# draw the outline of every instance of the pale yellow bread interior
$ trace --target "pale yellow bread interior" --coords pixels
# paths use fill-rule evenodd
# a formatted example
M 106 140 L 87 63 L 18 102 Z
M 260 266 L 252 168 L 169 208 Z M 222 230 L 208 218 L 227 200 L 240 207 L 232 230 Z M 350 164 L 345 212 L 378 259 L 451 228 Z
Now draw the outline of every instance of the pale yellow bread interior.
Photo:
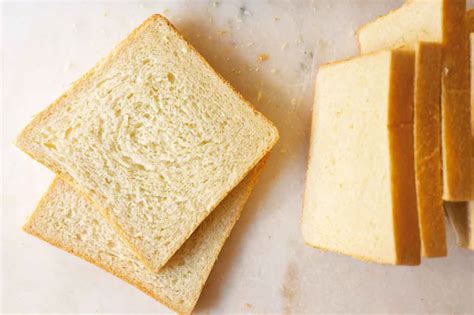
M 341 253 L 364 260 L 387 264 L 400 264 L 415 265 L 420 263 L 420 237 L 418 224 L 414 167 L 413 118 L 414 53 L 401 51 L 383 51 L 320 67 L 317 76 L 308 168 L 307 172 L 302 223 L 303 236 L 307 244 L 322 249 Z
M 278 139 L 278 131 L 266 118 L 252 107 L 218 75 L 163 17 L 155 14 L 148 19 L 47 109 L 37 115 L 18 137 L 17 146 L 59 174 L 91 200 L 128 245 L 151 270 L 157 271 L 167 262 L 205 218 L 266 154 Z

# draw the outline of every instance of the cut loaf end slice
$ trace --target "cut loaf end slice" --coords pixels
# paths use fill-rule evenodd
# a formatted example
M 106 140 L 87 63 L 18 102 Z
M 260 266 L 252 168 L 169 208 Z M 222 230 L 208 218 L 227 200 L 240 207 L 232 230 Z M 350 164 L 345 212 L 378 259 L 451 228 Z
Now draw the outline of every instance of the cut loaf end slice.
M 400 264 L 415 265 L 420 263 L 420 239 L 418 225 L 414 167 L 413 132 L 413 101 L 414 57 L 413 53 L 398 51 L 382 51 L 377 53 L 321 67 L 317 76 L 309 162 L 307 174 L 302 222 L 303 235 L 307 244 L 321 249 L 342 253 L 363 260 L 386 264 Z
M 367 53 L 382 49 L 400 48 L 414 50 L 419 41 L 435 42 L 443 45 L 442 67 L 441 112 L 442 136 L 443 188 L 443 200 L 458 201 L 468 200 L 471 195 L 471 146 L 469 138 L 470 130 L 469 77 L 469 58 L 464 20 L 466 7 L 466 0 L 412 0 L 406 2 L 403 6 L 361 27 L 358 32 L 359 48 L 362 53 Z
M 24 226 L 25 231 L 51 244 L 92 263 L 133 285 L 179 314 L 190 314 L 195 305 L 204 285 L 222 247 L 238 218 L 257 180 L 262 166 L 261 162 L 216 208 L 159 272 L 153 273 L 139 260 L 93 206 L 71 186 L 60 177 L 56 178 L 50 188 Z
M 266 154 L 278 139 L 278 131 L 265 117 L 254 109 L 214 71 L 204 59 L 182 37 L 164 17 L 154 15 L 148 19 L 47 109 L 36 116 L 17 138 L 17 145 L 32 157 L 50 168 L 72 184 L 93 202 L 107 220 L 142 261 L 153 271 L 159 270 L 181 246 L 204 219 Z

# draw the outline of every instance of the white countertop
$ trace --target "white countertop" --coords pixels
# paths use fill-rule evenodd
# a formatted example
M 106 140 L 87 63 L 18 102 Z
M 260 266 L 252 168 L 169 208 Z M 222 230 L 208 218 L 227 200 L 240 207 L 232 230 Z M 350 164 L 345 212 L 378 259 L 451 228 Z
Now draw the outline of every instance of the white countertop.
M 269 163 L 242 216 L 226 244 L 206 285 L 195 311 L 206 313 L 406 312 L 474 313 L 474 253 L 455 247 L 452 229 L 448 227 L 449 253 L 448 258 L 425 260 L 420 267 L 392 267 L 360 262 L 344 256 L 323 252 L 304 246 L 299 225 L 306 164 L 314 74 L 319 64 L 351 56 L 357 52 L 354 31 L 361 24 L 400 4 L 401 0 L 343 0 L 287 1 L 279 0 L 187 1 L 73 3 L 3 3 L 2 22 L 2 220 L 2 312 L 169 312 L 166 308 L 136 289 L 95 267 L 22 232 L 20 228 L 53 178 L 53 174 L 13 146 L 13 139 L 30 118 L 59 96 L 67 87 L 152 13 L 163 13 L 225 78 L 276 124 L 280 131 L 281 140 L 273 151 Z M 263 53 L 270 55 L 267 61 L 258 63 L 258 56 Z

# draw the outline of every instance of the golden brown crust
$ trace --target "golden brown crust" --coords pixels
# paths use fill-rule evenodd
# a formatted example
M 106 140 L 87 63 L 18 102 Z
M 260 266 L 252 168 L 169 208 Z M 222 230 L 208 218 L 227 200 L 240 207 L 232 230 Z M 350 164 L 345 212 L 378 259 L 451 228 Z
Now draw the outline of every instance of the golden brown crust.
M 140 33 L 144 29 L 149 26 L 154 22 L 159 20 L 169 27 L 209 69 L 249 107 L 255 114 L 263 119 L 273 129 L 275 136 L 272 142 L 268 144 L 268 149 L 261 154 L 236 181 L 233 186 L 229 188 L 229 192 L 239 184 L 247 175 L 271 149 L 279 139 L 278 129 L 262 114 L 256 111 L 254 107 L 224 79 L 221 75 L 217 73 L 192 45 L 188 43 L 170 22 L 164 17 L 158 14 L 154 14 L 146 20 L 125 39 L 121 42 L 105 57 L 100 60 L 95 66 L 72 85 L 66 92 L 43 111 L 38 114 L 34 118 L 23 130 L 16 139 L 16 145 L 34 159 L 46 166 L 69 182 L 89 200 L 91 193 L 77 186 L 69 175 L 65 173 L 59 164 L 34 149 L 30 148 L 29 141 L 30 135 L 34 130 L 42 121 L 47 119 L 56 108 L 63 106 L 62 101 L 66 99 L 69 95 L 73 94 L 86 84 L 88 84 L 88 80 L 93 76 L 97 69 L 110 66 L 113 56 L 127 47 Z M 126 242 L 141 261 L 152 271 L 158 271 L 167 261 L 163 262 L 161 266 L 154 268 L 137 249 L 119 226 L 107 215 L 107 210 L 94 203 L 101 212 L 122 238 Z M 183 239 L 183 243 L 189 238 L 194 230 L 199 226 L 200 222 L 197 222 L 190 231 Z M 210 208 L 213 209 L 226 197 L 226 193 Z M 170 255 L 170 257 L 180 248 L 178 247 Z M 202 218 L 204 219 L 211 211 Z
M 465 23 L 460 22 L 465 20 L 466 1 L 450 1 L 443 4 L 448 8 L 444 10 L 443 23 L 443 60 L 442 83 L 442 106 L 443 146 L 444 150 L 443 155 L 443 200 L 456 201 L 470 200 L 471 195 L 471 146 L 470 139 L 471 123 L 469 93 L 469 49 Z
M 389 139 L 391 166 L 391 181 L 395 245 L 397 256 L 397 263 L 409 265 L 418 265 L 420 261 L 420 254 L 421 250 L 419 226 L 418 221 L 415 179 L 413 123 L 404 123 L 413 118 L 414 86 L 414 53 L 404 52 L 397 52 L 392 56 L 391 69 L 391 80 L 389 96 L 390 100 L 389 114 L 394 123 L 401 123 L 389 127 Z
M 420 224 L 420 233 L 422 241 L 422 254 L 426 257 L 437 257 L 446 256 L 447 252 L 446 244 L 444 211 L 442 197 L 441 137 L 440 94 L 441 84 L 440 80 L 441 66 L 441 44 L 420 42 L 416 48 L 415 101 L 414 110 L 415 160 L 416 187 L 417 191 L 418 213 Z
M 470 33 L 474 32 L 474 9 L 472 9 L 467 11 L 466 16 L 467 32 Z

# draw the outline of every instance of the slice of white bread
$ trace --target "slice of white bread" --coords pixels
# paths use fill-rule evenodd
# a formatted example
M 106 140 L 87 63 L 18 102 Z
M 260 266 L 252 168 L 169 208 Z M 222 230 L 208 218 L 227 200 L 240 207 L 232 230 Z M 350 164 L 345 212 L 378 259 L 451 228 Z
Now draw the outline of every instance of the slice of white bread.
M 349 255 L 359 259 L 386 264 L 400 264 L 415 265 L 420 263 L 420 238 L 418 224 L 414 167 L 413 114 L 414 53 L 401 51 L 382 51 L 321 67 L 317 76 L 308 169 L 307 173 L 302 221 L 303 236 L 308 245 Z
M 461 201 L 469 199 L 471 194 L 471 175 L 470 166 L 471 147 L 469 139 L 470 129 L 470 111 L 469 98 L 468 47 L 465 37 L 465 26 L 463 22 L 466 8 L 465 0 L 412 0 L 406 2 L 402 7 L 363 26 L 358 32 L 359 47 L 362 53 L 366 53 L 381 49 L 402 47 L 406 49 L 415 49 L 417 41 L 422 41 L 442 43 L 443 47 L 441 108 L 443 167 L 443 199 L 451 201 Z
M 62 176 L 90 199 L 143 262 L 153 271 L 159 270 L 185 241 L 205 218 L 274 145 L 278 138 L 278 131 L 264 116 L 256 111 L 212 69 L 198 53 L 181 36 L 166 19 L 154 14 L 135 30 L 104 59 L 78 81 L 63 95 L 45 110 L 36 116 L 17 138 L 17 146 Z
M 256 182 L 263 165 L 262 161 L 219 205 L 201 224 L 192 235 L 160 271 L 156 273 L 151 272 L 132 252 L 127 245 L 123 243 L 116 232 L 81 194 L 58 176 L 24 226 L 25 231 L 49 243 L 90 262 L 133 285 L 157 300 L 177 313 L 190 314 L 195 305 L 204 285 L 222 247 L 238 218 Z
M 471 201 L 467 202 L 459 202 L 455 203 L 451 202 L 446 202 L 446 211 L 450 222 L 455 232 L 458 246 L 473 250 L 474 250 L 474 200 L 474 193 L 473 191 Z M 470 42 L 470 61 L 471 83 L 471 141 L 474 148 L 474 114 L 473 110 L 474 102 L 474 10 L 469 10 L 466 15 L 466 19 L 467 29 L 470 34 L 469 38 Z M 471 153 L 471 175 L 474 183 L 474 158 L 472 154 L 474 154 L 474 149 Z M 474 185 L 470 188 L 474 189 Z
M 419 219 L 422 250 L 422 255 L 426 257 L 438 257 L 447 255 L 445 224 L 445 214 L 442 197 L 442 171 L 441 148 L 440 98 L 441 76 L 441 44 L 420 42 L 416 45 L 414 109 L 414 132 L 415 154 L 415 172 L 417 196 L 417 207 Z

